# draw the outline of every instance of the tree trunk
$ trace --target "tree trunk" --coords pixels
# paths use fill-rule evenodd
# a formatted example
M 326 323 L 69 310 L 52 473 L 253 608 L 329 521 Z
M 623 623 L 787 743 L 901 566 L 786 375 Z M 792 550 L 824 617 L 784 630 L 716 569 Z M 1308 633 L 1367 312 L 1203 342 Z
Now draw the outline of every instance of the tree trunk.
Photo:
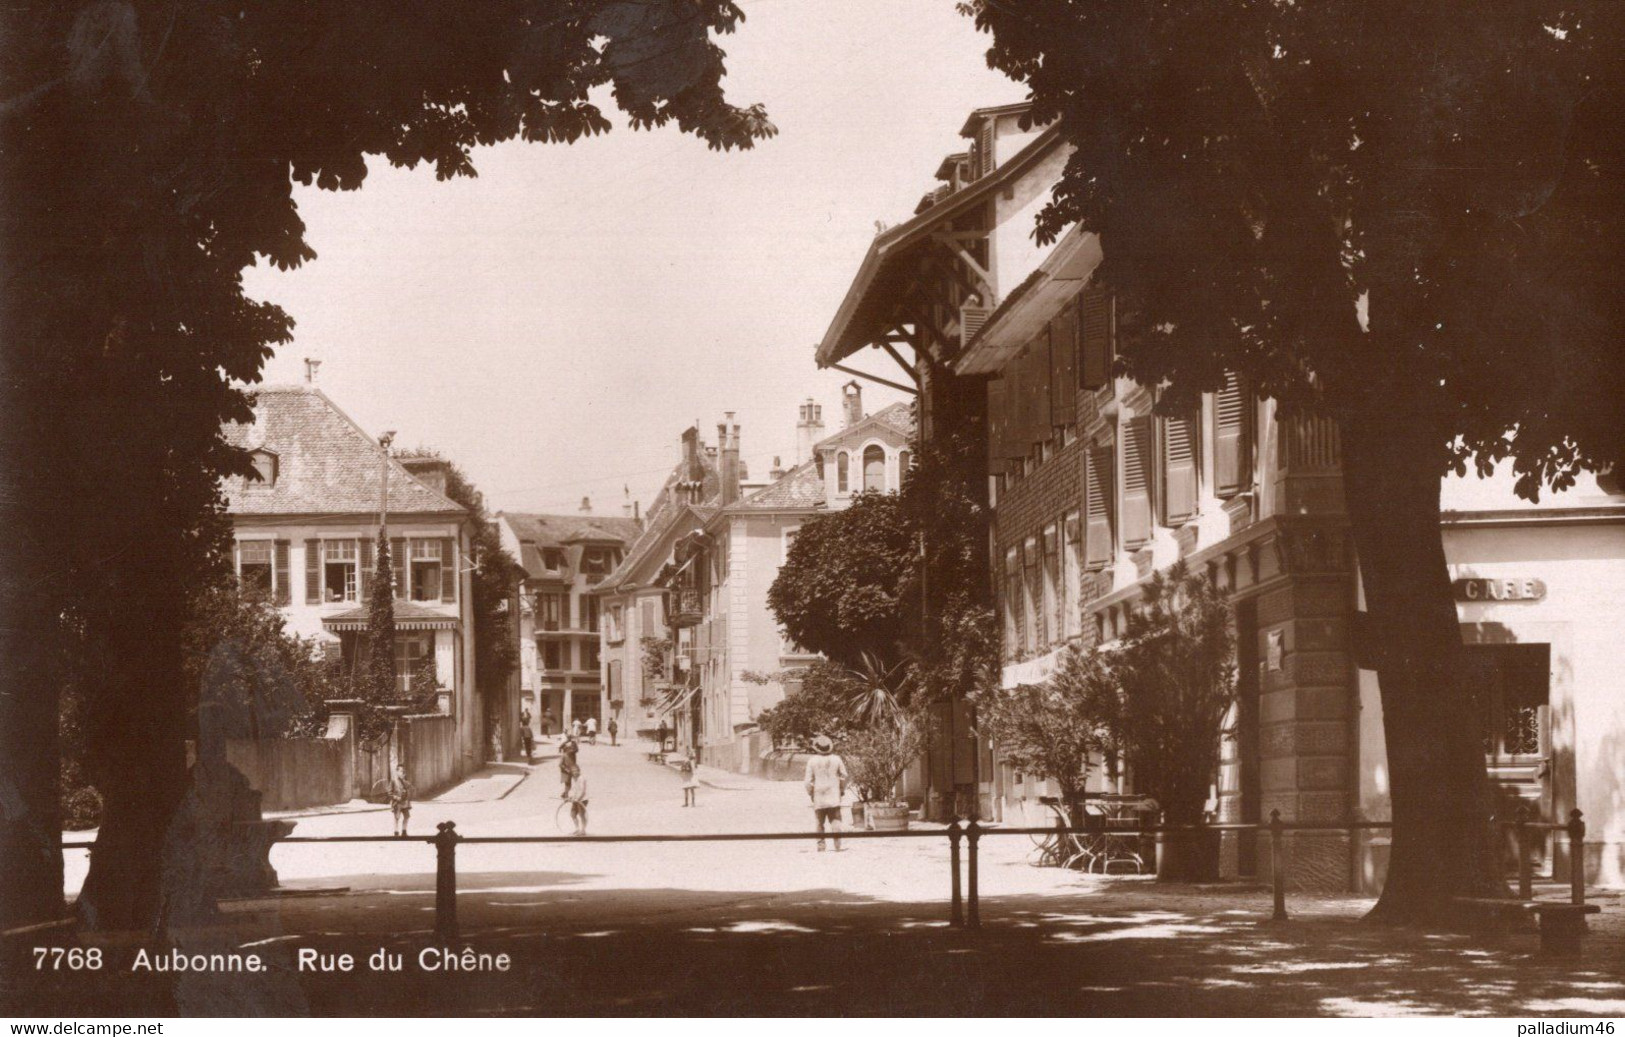
M 38 603 L 19 602 L 7 593 L 1 613 L 12 625 L 12 636 L 0 641 L 1 650 L 12 668 L 5 693 L 0 698 L 0 830 L 0 929 L 59 918 L 64 914 L 60 799 L 59 688 L 47 659 L 52 641 L 49 631 L 38 628 L 49 619 Z M 36 582 L 20 578 L 21 569 L 9 569 L 18 576 L 11 586 L 38 586 Z
M 1442 544 L 1440 498 L 1443 435 L 1372 397 L 1342 424 L 1346 496 L 1369 620 L 1367 643 L 1378 671 L 1394 828 L 1386 884 L 1370 919 L 1404 924 L 1446 921 L 1462 916 L 1451 896 L 1509 896 L 1501 867 L 1478 717 L 1469 690 L 1459 678 L 1460 630 Z
M 81 920 L 87 927 L 101 929 L 153 929 L 161 927 L 165 839 L 187 786 L 186 742 L 188 731 L 179 639 L 183 613 L 179 587 L 153 590 L 147 624 L 125 623 L 108 631 L 111 684 L 99 698 L 93 752 L 104 800 L 103 820 L 91 857 L 91 866 L 77 905 Z

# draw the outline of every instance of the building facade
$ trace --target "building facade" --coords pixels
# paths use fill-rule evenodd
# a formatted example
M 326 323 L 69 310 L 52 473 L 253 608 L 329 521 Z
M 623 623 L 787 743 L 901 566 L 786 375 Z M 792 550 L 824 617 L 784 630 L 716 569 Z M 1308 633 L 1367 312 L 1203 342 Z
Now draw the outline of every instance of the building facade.
M 254 389 L 253 421 L 225 426 L 226 441 L 249 451 L 257 478 L 232 477 L 223 485 L 234 533 L 233 566 L 242 584 L 265 589 L 282 610 L 290 632 L 319 640 L 350 672 L 362 663 L 381 507 L 385 508 L 395 583 L 396 669 L 404 693 L 420 675 L 431 675 L 439 689 L 439 709 L 456 719 L 458 775 L 478 767 L 485 758 L 483 712 L 476 693 L 471 569 L 465 564 L 473 531 L 471 514 L 444 495 L 443 461 L 395 459 L 313 384 Z
M 627 544 L 638 536 L 640 522 L 632 516 L 594 516 L 585 500 L 583 512 L 573 515 L 500 512 L 496 517 L 502 544 L 520 562 L 527 574 L 519 593 L 519 700 L 531 712 L 533 732 L 543 736 L 565 731 L 575 719 L 595 718 L 601 729 L 613 714 L 611 690 L 603 679 L 601 644 L 609 628 L 599 586 L 622 561 Z
M 1333 823 L 1389 819 L 1381 704 L 1362 633 L 1359 567 L 1346 526 L 1337 429 L 1324 419 L 1284 419 L 1235 374 L 1188 413 L 1158 414 L 1156 389 L 1113 376 L 1117 318 L 1112 297 L 1091 282 L 1101 244 L 1075 229 L 1045 249 L 1024 238 L 1067 150 L 1046 131 L 1005 136 L 1012 110 L 973 112 L 971 150 L 943 161 L 943 185 L 925 199 L 913 220 L 878 236 L 818 354 L 832 364 L 864 347 L 912 344 L 927 436 L 960 426 L 980 436 L 986 445 L 990 578 L 1002 633 L 1002 685 L 1012 688 L 1045 680 L 1068 644 L 1107 645 L 1122 633 L 1148 575 L 1179 560 L 1213 578 L 1231 599 L 1237 633 L 1239 696 L 1225 733 L 1209 806 L 1218 821 L 1258 822 L 1278 809 L 1283 820 Z M 1611 679 L 1625 664 L 1618 636 L 1625 565 L 1625 498 L 1617 478 L 1589 479 L 1534 506 L 1516 500 L 1506 474 L 1444 480 L 1444 542 L 1458 597 L 1467 671 L 1479 694 L 1487 763 L 1504 803 L 1528 802 L 1550 821 L 1580 808 L 1589 820 L 1584 865 L 1593 882 L 1625 883 L 1625 709 Z M 1295 834 L 1293 881 L 1314 889 L 1379 889 L 1386 867 L 1387 838 L 1379 835 Z M 982 745 L 955 761 L 953 783 L 973 786 L 983 815 L 996 816 L 1053 789 L 999 760 L 996 746 Z M 1268 863 L 1255 838 L 1226 834 L 1221 865 L 1228 876 L 1257 876 Z M 944 408 L 929 384 L 944 367 L 959 386 L 974 382 L 983 407 Z M 1542 848 L 1542 868 L 1566 876 L 1568 850 L 1559 838 Z

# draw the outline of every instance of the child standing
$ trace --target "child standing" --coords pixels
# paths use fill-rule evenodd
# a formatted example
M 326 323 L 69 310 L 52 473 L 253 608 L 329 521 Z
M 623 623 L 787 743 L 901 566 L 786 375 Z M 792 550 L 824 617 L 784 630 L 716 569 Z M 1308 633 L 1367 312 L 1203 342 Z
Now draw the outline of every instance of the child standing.
M 586 779 L 578 766 L 569 777 L 564 797 L 571 805 L 570 813 L 575 829 L 574 834 L 578 836 L 587 834 L 588 804 Z
M 414 786 L 407 778 L 404 765 L 397 763 L 393 776 L 376 784 L 386 785 L 395 829 L 394 834 L 398 837 L 406 837 Z
M 684 779 L 684 807 L 697 806 L 697 793 L 698 783 L 696 773 L 696 761 L 691 750 L 681 758 L 679 766 Z

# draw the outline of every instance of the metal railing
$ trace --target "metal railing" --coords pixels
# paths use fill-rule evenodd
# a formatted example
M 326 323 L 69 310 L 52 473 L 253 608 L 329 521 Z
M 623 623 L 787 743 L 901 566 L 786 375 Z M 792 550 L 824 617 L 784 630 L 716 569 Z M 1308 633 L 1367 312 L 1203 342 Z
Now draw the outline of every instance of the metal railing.
M 519 836 L 464 836 L 457 832 L 455 821 L 444 821 L 433 836 L 288 836 L 274 844 L 425 843 L 436 849 L 435 932 L 437 939 L 454 940 L 458 937 L 456 851 L 459 845 L 760 842 L 837 839 L 835 834 L 814 831 L 739 833 Z M 949 923 L 956 928 L 979 929 L 981 925 L 979 885 L 979 842 L 988 835 L 1097 835 L 1094 830 L 1077 826 L 1013 827 L 983 825 L 974 820 L 954 821 L 944 828 L 873 831 L 860 829 L 840 832 L 839 839 L 948 838 L 950 874 Z M 1282 821 L 1279 810 L 1273 810 L 1268 823 L 1218 823 L 1195 825 L 1149 825 L 1117 831 L 1119 835 L 1150 836 L 1173 833 L 1267 832 L 1270 837 L 1272 920 L 1288 920 L 1286 900 L 1289 861 L 1285 846 L 1286 833 L 1351 833 L 1363 830 L 1392 830 L 1392 821 L 1363 821 L 1328 823 Z M 1532 898 L 1532 834 L 1541 831 L 1564 831 L 1570 853 L 1571 903 L 1585 904 L 1583 850 L 1586 827 L 1580 810 L 1572 810 L 1567 824 L 1534 821 L 1522 813 L 1512 821 L 1496 822 L 1514 829 L 1519 849 L 1519 897 L 1525 901 Z M 94 841 L 63 841 L 63 849 L 94 849 Z

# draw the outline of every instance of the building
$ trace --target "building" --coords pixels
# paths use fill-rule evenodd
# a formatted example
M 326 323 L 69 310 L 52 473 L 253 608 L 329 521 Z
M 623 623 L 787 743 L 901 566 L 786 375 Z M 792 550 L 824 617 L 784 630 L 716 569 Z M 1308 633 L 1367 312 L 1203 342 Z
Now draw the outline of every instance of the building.
M 607 627 L 598 586 L 621 563 L 626 546 L 638 536 L 640 521 L 630 514 L 616 517 L 592 515 L 586 498 L 580 514 L 560 515 L 500 512 L 496 517 L 502 544 L 521 563 L 527 574 L 520 591 L 519 618 L 520 664 L 518 674 L 520 704 L 531 709 L 533 730 L 542 735 L 560 732 L 576 719 L 595 718 L 602 727 L 613 713 L 612 696 L 602 679 L 601 634 Z
M 439 710 L 455 719 L 456 759 L 451 768 L 459 776 L 485 760 L 484 714 L 475 689 L 471 569 L 466 565 L 474 517 L 444 494 L 444 463 L 425 458 L 403 463 L 365 432 L 312 382 L 294 386 L 270 386 L 253 390 L 253 421 L 224 428 L 226 441 L 248 451 L 258 478 L 230 477 L 223 486 L 234 533 L 233 566 L 241 582 L 267 590 L 285 614 L 289 632 L 318 639 L 352 671 L 363 659 L 381 504 L 386 504 L 395 583 L 396 667 L 403 693 L 420 674 L 431 675 L 440 689 Z
M 1335 823 L 1389 818 L 1381 706 L 1361 635 L 1358 563 L 1348 534 L 1336 427 L 1323 419 L 1282 419 L 1236 375 L 1187 414 L 1157 415 L 1155 390 L 1111 375 L 1116 346 L 1114 300 L 1089 280 L 1100 259 L 1099 241 L 1074 229 L 1051 246 L 1002 262 L 1000 227 L 1029 230 L 1031 213 L 974 196 L 977 185 L 1004 173 L 1016 178 L 998 193 L 1013 202 L 1038 193 L 1051 168 L 1043 134 L 969 186 L 952 183 L 921 212 L 958 212 L 956 198 L 970 195 L 985 234 L 945 237 L 986 261 L 989 312 L 961 305 L 956 338 L 936 355 L 959 379 L 980 381 L 984 394 L 992 577 L 1003 636 L 1002 683 L 1009 688 L 1044 680 L 1068 643 L 1103 644 L 1118 638 L 1149 574 L 1182 559 L 1229 594 L 1238 636 L 1239 700 L 1227 726 L 1211 803 L 1221 822 L 1258 822 L 1278 809 L 1283 820 Z M 1549 820 L 1579 808 L 1589 818 L 1584 867 L 1594 882 L 1625 884 L 1625 705 L 1612 681 L 1625 662 L 1618 635 L 1625 612 L 1625 498 L 1617 478 L 1589 479 L 1534 506 L 1515 499 L 1507 474 L 1444 480 L 1444 543 L 1458 598 L 1468 671 L 1480 692 L 1487 762 L 1505 803 L 1530 802 Z M 959 298 L 958 275 L 945 261 L 918 263 L 885 283 L 883 254 L 866 268 L 819 358 L 832 361 L 846 348 L 887 342 L 877 321 L 858 327 L 875 291 L 894 297 Z M 1386 867 L 1386 836 L 1296 832 L 1293 880 L 1311 889 L 1378 889 Z M 996 746 L 981 746 L 973 775 L 982 811 L 993 816 L 1051 790 L 998 760 Z M 1227 876 L 1257 876 L 1268 860 L 1255 837 L 1226 833 L 1221 866 Z M 1566 876 L 1568 850 L 1559 839 L 1541 849 L 1543 869 Z M 885 243 L 892 252 L 924 230 L 919 216 Z M 1003 114 L 990 117 L 996 155 Z
M 692 748 L 704 763 L 742 773 L 761 772 L 774 747 L 757 722 L 760 714 L 782 700 L 794 680 L 794 671 L 819 658 L 786 639 L 768 604 L 768 592 L 801 525 L 845 506 L 861 491 L 896 492 L 909 469 L 914 421 L 910 406 L 896 403 L 870 415 L 864 412 L 861 389 L 854 381 L 843 388 L 842 428 L 825 437 L 820 405 L 810 400 L 799 407 L 798 448 L 806 457 L 786 471 L 776 463 L 771 481 L 753 488 L 740 455 L 740 432 L 730 413 L 718 427 L 717 449 L 707 448 L 694 427 L 683 434 L 684 458 L 651 509 L 649 527 L 605 586 L 605 604 L 624 626 L 605 628 L 606 682 L 624 688 L 637 730 L 651 730 L 665 717 L 677 733 L 679 748 Z

